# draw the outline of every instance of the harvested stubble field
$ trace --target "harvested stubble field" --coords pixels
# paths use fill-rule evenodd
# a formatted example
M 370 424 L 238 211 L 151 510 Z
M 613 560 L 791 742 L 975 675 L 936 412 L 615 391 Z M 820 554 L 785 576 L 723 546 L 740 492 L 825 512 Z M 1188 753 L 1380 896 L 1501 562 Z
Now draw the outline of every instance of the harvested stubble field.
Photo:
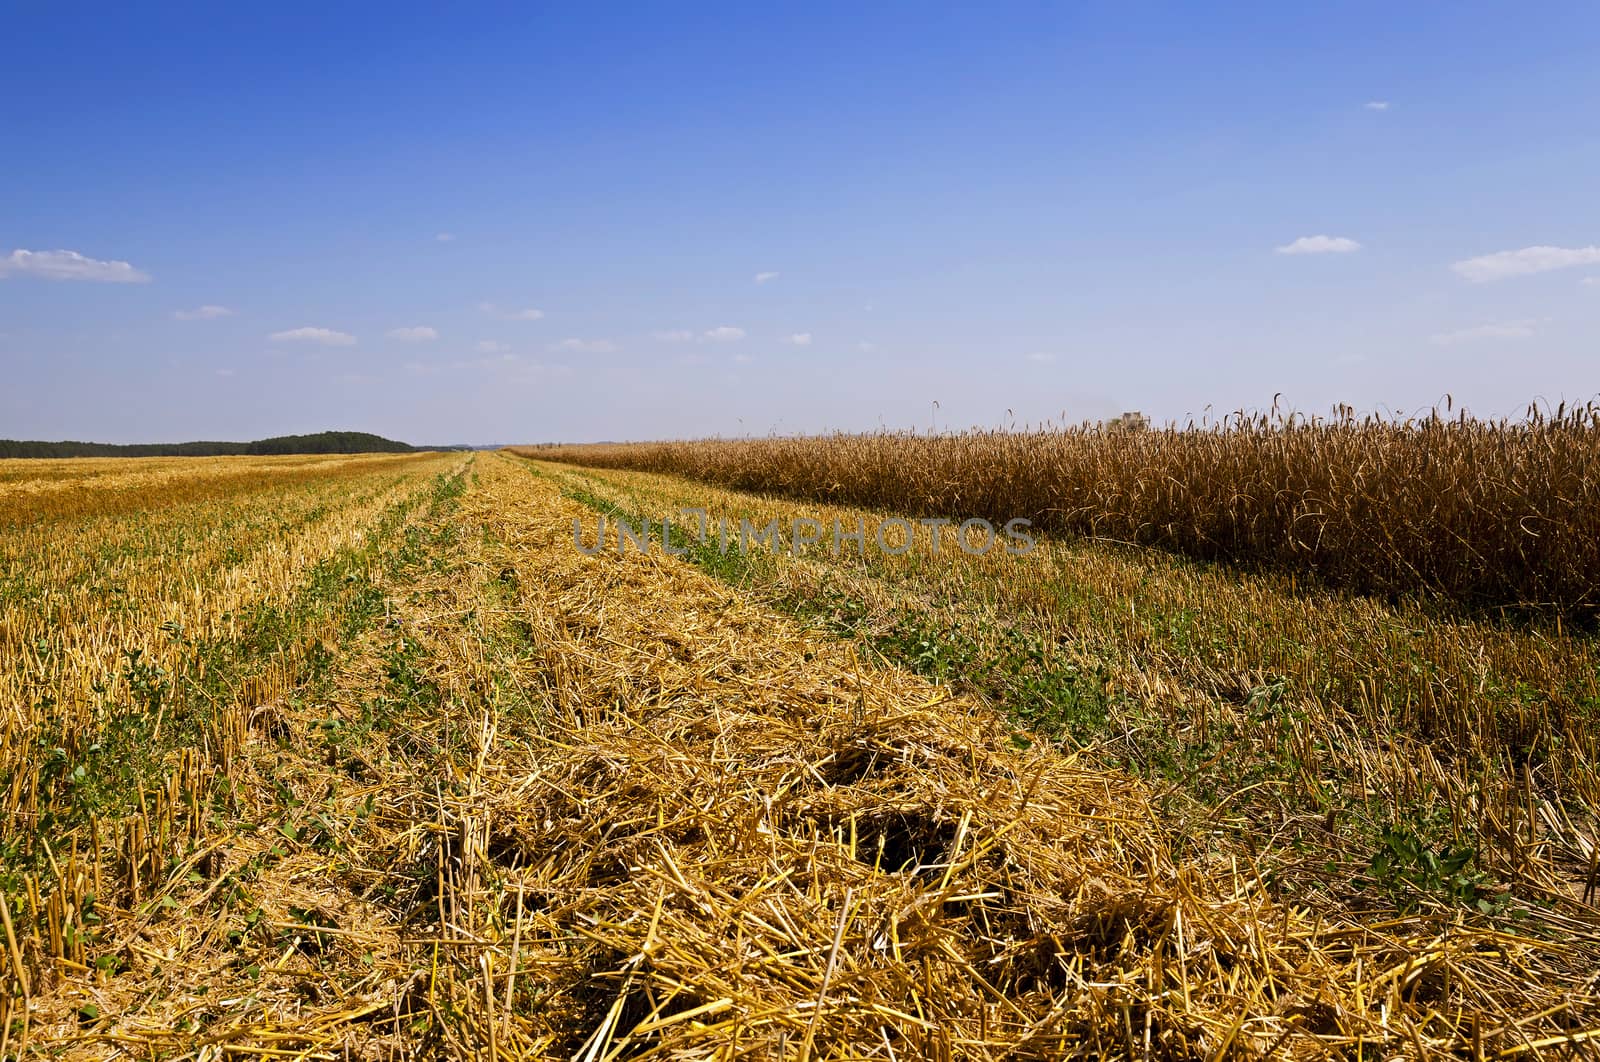
M 1217 687 L 1235 712 L 1198 722 L 1220 763 L 1248 753 L 1250 712 L 1268 712 L 1299 770 L 1258 784 L 1293 807 L 1301 780 L 1379 790 L 1437 736 L 1420 729 L 1352 777 L 1302 707 L 1301 679 L 1351 663 L 1324 645 L 1278 679 L 1253 670 L 1260 637 L 1230 655 L 1203 622 L 1185 628 L 1203 663 L 1185 671 L 1176 637 L 1105 619 L 1069 652 L 1119 657 L 1100 685 L 1063 684 L 1048 652 L 1033 669 L 976 666 L 1035 630 L 973 637 L 952 668 L 932 626 L 891 636 L 883 621 L 907 608 L 932 623 L 1003 603 L 1006 584 L 1038 596 L 1071 589 L 976 563 L 913 571 L 804 558 L 743 563 L 574 549 L 573 522 L 691 498 L 733 511 L 767 502 L 665 480 L 622 482 L 500 454 L 0 466 L 0 682 L 4 682 L 3 1056 L 127 1058 L 1171 1058 L 1584 1057 L 1600 1020 L 1595 909 L 1565 888 L 1593 830 L 1543 794 L 1548 761 L 1577 775 L 1589 751 L 1525 757 L 1526 790 L 1488 771 L 1451 828 L 1510 834 L 1446 890 L 1403 859 L 1360 895 L 1285 869 L 1285 847 L 1312 832 L 1304 814 L 1249 830 L 1228 797 L 1185 785 L 1206 682 L 1271 677 L 1272 695 Z M 1179 569 L 1164 581 L 1111 549 L 1101 567 L 1106 616 L 1184 589 L 1183 578 L 1237 587 L 1238 601 L 1298 600 L 1292 588 Z M 1525 634 L 1487 631 L 1485 682 L 1592 671 L 1587 642 L 1559 633 L 1530 672 L 1517 671 Z M 1425 614 L 1352 606 L 1350 654 L 1380 644 L 1432 653 Z M 1458 735 L 1468 750 L 1557 712 L 1531 691 L 1526 703 Z M 1129 750 L 1160 745 L 1161 713 L 1183 707 L 1176 786 Z M 1342 733 L 1371 750 L 1369 727 L 1399 704 L 1377 680 L 1368 703 L 1347 702 Z M 1410 798 L 1439 800 L 1458 776 L 1452 749 L 1416 780 Z M 1150 714 L 1117 745 L 1103 733 L 1144 698 Z M 1433 698 L 1405 721 L 1455 718 Z M 1165 646 L 1140 686 L 1141 646 Z M 1328 610 L 1320 598 L 1300 608 L 1305 625 Z M 811 592 L 828 614 L 796 607 Z

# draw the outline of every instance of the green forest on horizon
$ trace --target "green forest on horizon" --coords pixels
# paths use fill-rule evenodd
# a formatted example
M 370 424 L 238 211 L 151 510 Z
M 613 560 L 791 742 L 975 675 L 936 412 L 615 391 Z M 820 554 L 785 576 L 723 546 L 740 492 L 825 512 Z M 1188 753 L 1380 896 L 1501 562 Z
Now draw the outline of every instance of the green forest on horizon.
M 312 434 L 280 436 L 248 442 L 198 441 L 177 443 L 115 444 L 74 441 L 47 442 L 0 439 L 0 458 L 29 458 L 203 456 L 315 454 L 368 453 L 401 453 L 417 451 L 418 447 L 366 432 L 327 431 Z

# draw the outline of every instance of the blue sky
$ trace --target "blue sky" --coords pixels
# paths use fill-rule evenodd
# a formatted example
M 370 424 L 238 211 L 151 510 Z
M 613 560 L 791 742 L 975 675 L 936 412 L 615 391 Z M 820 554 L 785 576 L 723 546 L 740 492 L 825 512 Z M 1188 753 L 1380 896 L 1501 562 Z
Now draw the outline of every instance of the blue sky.
M 1600 5 L 1193 4 L 1157 4 L 430 7 L 7 4 L 0 91 L 0 437 L 152 441 L 362 428 L 418 442 L 538 441 L 1069 421 L 1139 408 L 1165 420 L 1267 406 L 1415 410 L 1445 396 L 1489 416 L 1600 393 Z

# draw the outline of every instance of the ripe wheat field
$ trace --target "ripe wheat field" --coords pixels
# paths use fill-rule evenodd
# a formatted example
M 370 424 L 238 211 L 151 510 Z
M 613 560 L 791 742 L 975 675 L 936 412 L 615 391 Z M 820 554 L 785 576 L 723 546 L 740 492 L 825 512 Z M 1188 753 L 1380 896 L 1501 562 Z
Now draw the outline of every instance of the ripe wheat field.
M 1600 431 L 1590 410 L 1527 423 L 1239 424 L 1230 431 L 863 437 L 351 457 L 0 461 L 0 1058 L 898 1059 L 1589 1058 L 1600 1045 L 1595 584 Z M 684 507 L 735 523 L 923 516 L 1033 519 L 1042 534 L 1029 554 L 934 552 L 924 524 L 903 552 L 723 548 L 679 531 L 672 552 L 623 550 L 616 529 L 678 520 Z

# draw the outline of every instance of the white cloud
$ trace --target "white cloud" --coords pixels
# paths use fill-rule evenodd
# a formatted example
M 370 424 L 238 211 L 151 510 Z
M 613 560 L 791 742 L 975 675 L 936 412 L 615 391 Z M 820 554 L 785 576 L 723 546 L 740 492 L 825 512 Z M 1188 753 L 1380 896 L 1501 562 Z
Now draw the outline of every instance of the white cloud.
M 227 378 L 235 376 L 235 370 L 228 368 L 219 368 L 215 370 L 215 374 L 219 377 Z
M 734 355 L 732 361 L 736 364 L 748 364 L 753 360 L 752 355 L 741 353 Z
M 181 321 L 212 320 L 232 315 L 235 311 L 219 305 L 204 305 L 195 309 L 174 311 L 172 315 L 174 319 Z
M 1430 337 L 1430 342 L 1436 345 L 1449 345 L 1486 340 L 1523 339 L 1536 335 L 1535 321 L 1516 321 L 1511 322 L 1488 323 L 1437 334 Z
M 1466 280 L 1478 283 L 1572 267 L 1600 264 L 1600 246 L 1591 245 L 1586 247 L 1568 248 L 1549 246 L 1533 246 L 1511 251 L 1504 251 L 1453 262 L 1450 268 Z
M 30 276 L 52 280 L 76 280 L 115 283 L 146 283 L 152 279 L 150 275 L 135 268 L 127 261 L 94 259 L 69 250 L 39 251 L 16 249 L 0 260 L 0 279 L 12 276 Z
M 310 342 L 328 346 L 347 346 L 356 344 L 356 338 L 351 334 L 320 327 L 303 327 L 295 329 L 277 332 L 270 335 L 270 340 L 282 342 Z
M 793 346 L 807 346 L 811 345 L 813 337 L 811 333 L 806 332 L 792 334 L 782 341 Z
M 862 341 L 858 343 L 858 349 L 865 353 L 870 353 L 877 349 L 874 343 L 867 341 Z
M 720 326 L 706 331 L 703 335 L 705 339 L 718 342 L 735 341 L 742 339 L 746 336 L 746 332 L 741 328 L 730 326 Z
M 448 232 L 438 232 L 435 237 L 436 241 L 441 242 L 451 242 L 455 240 L 455 234 Z
M 1333 237 L 1325 235 L 1303 236 L 1288 244 L 1275 248 L 1278 254 L 1304 254 L 1349 253 L 1359 250 L 1362 246 L 1358 241 L 1345 237 Z
M 678 343 L 687 342 L 695 338 L 690 330 L 661 330 L 652 333 L 652 337 L 658 341 L 668 343 Z
M 1376 101 L 1370 101 L 1364 104 L 1365 109 L 1381 112 L 1389 110 L 1391 105 L 1389 101 Z
M 392 329 L 386 333 L 391 338 L 406 342 L 424 342 L 439 339 L 439 334 L 436 329 L 428 326 L 411 326 Z
M 754 277 L 754 283 L 761 285 L 778 278 L 781 273 L 774 271 L 767 272 L 758 272 Z
M 1045 364 L 1056 362 L 1056 355 L 1052 353 L 1042 352 L 1035 352 L 1027 355 L 1027 360 L 1038 363 Z
M 479 352 L 493 354 L 507 351 L 509 348 L 500 342 L 493 340 L 482 340 L 476 343 L 476 348 Z
M 1590 276 L 1582 279 L 1581 285 L 1587 287 L 1600 287 L 1600 276 Z
M 484 302 L 479 304 L 480 310 L 503 320 L 533 321 L 542 319 L 545 315 L 542 310 L 531 308 L 516 310 L 502 310 L 492 303 Z
M 618 349 L 616 345 L 609 340 L 597 339 L 568 338 L 551 345 L 548 349 L 555 351 L 564 351 L 584 353 L 610 353 Z

